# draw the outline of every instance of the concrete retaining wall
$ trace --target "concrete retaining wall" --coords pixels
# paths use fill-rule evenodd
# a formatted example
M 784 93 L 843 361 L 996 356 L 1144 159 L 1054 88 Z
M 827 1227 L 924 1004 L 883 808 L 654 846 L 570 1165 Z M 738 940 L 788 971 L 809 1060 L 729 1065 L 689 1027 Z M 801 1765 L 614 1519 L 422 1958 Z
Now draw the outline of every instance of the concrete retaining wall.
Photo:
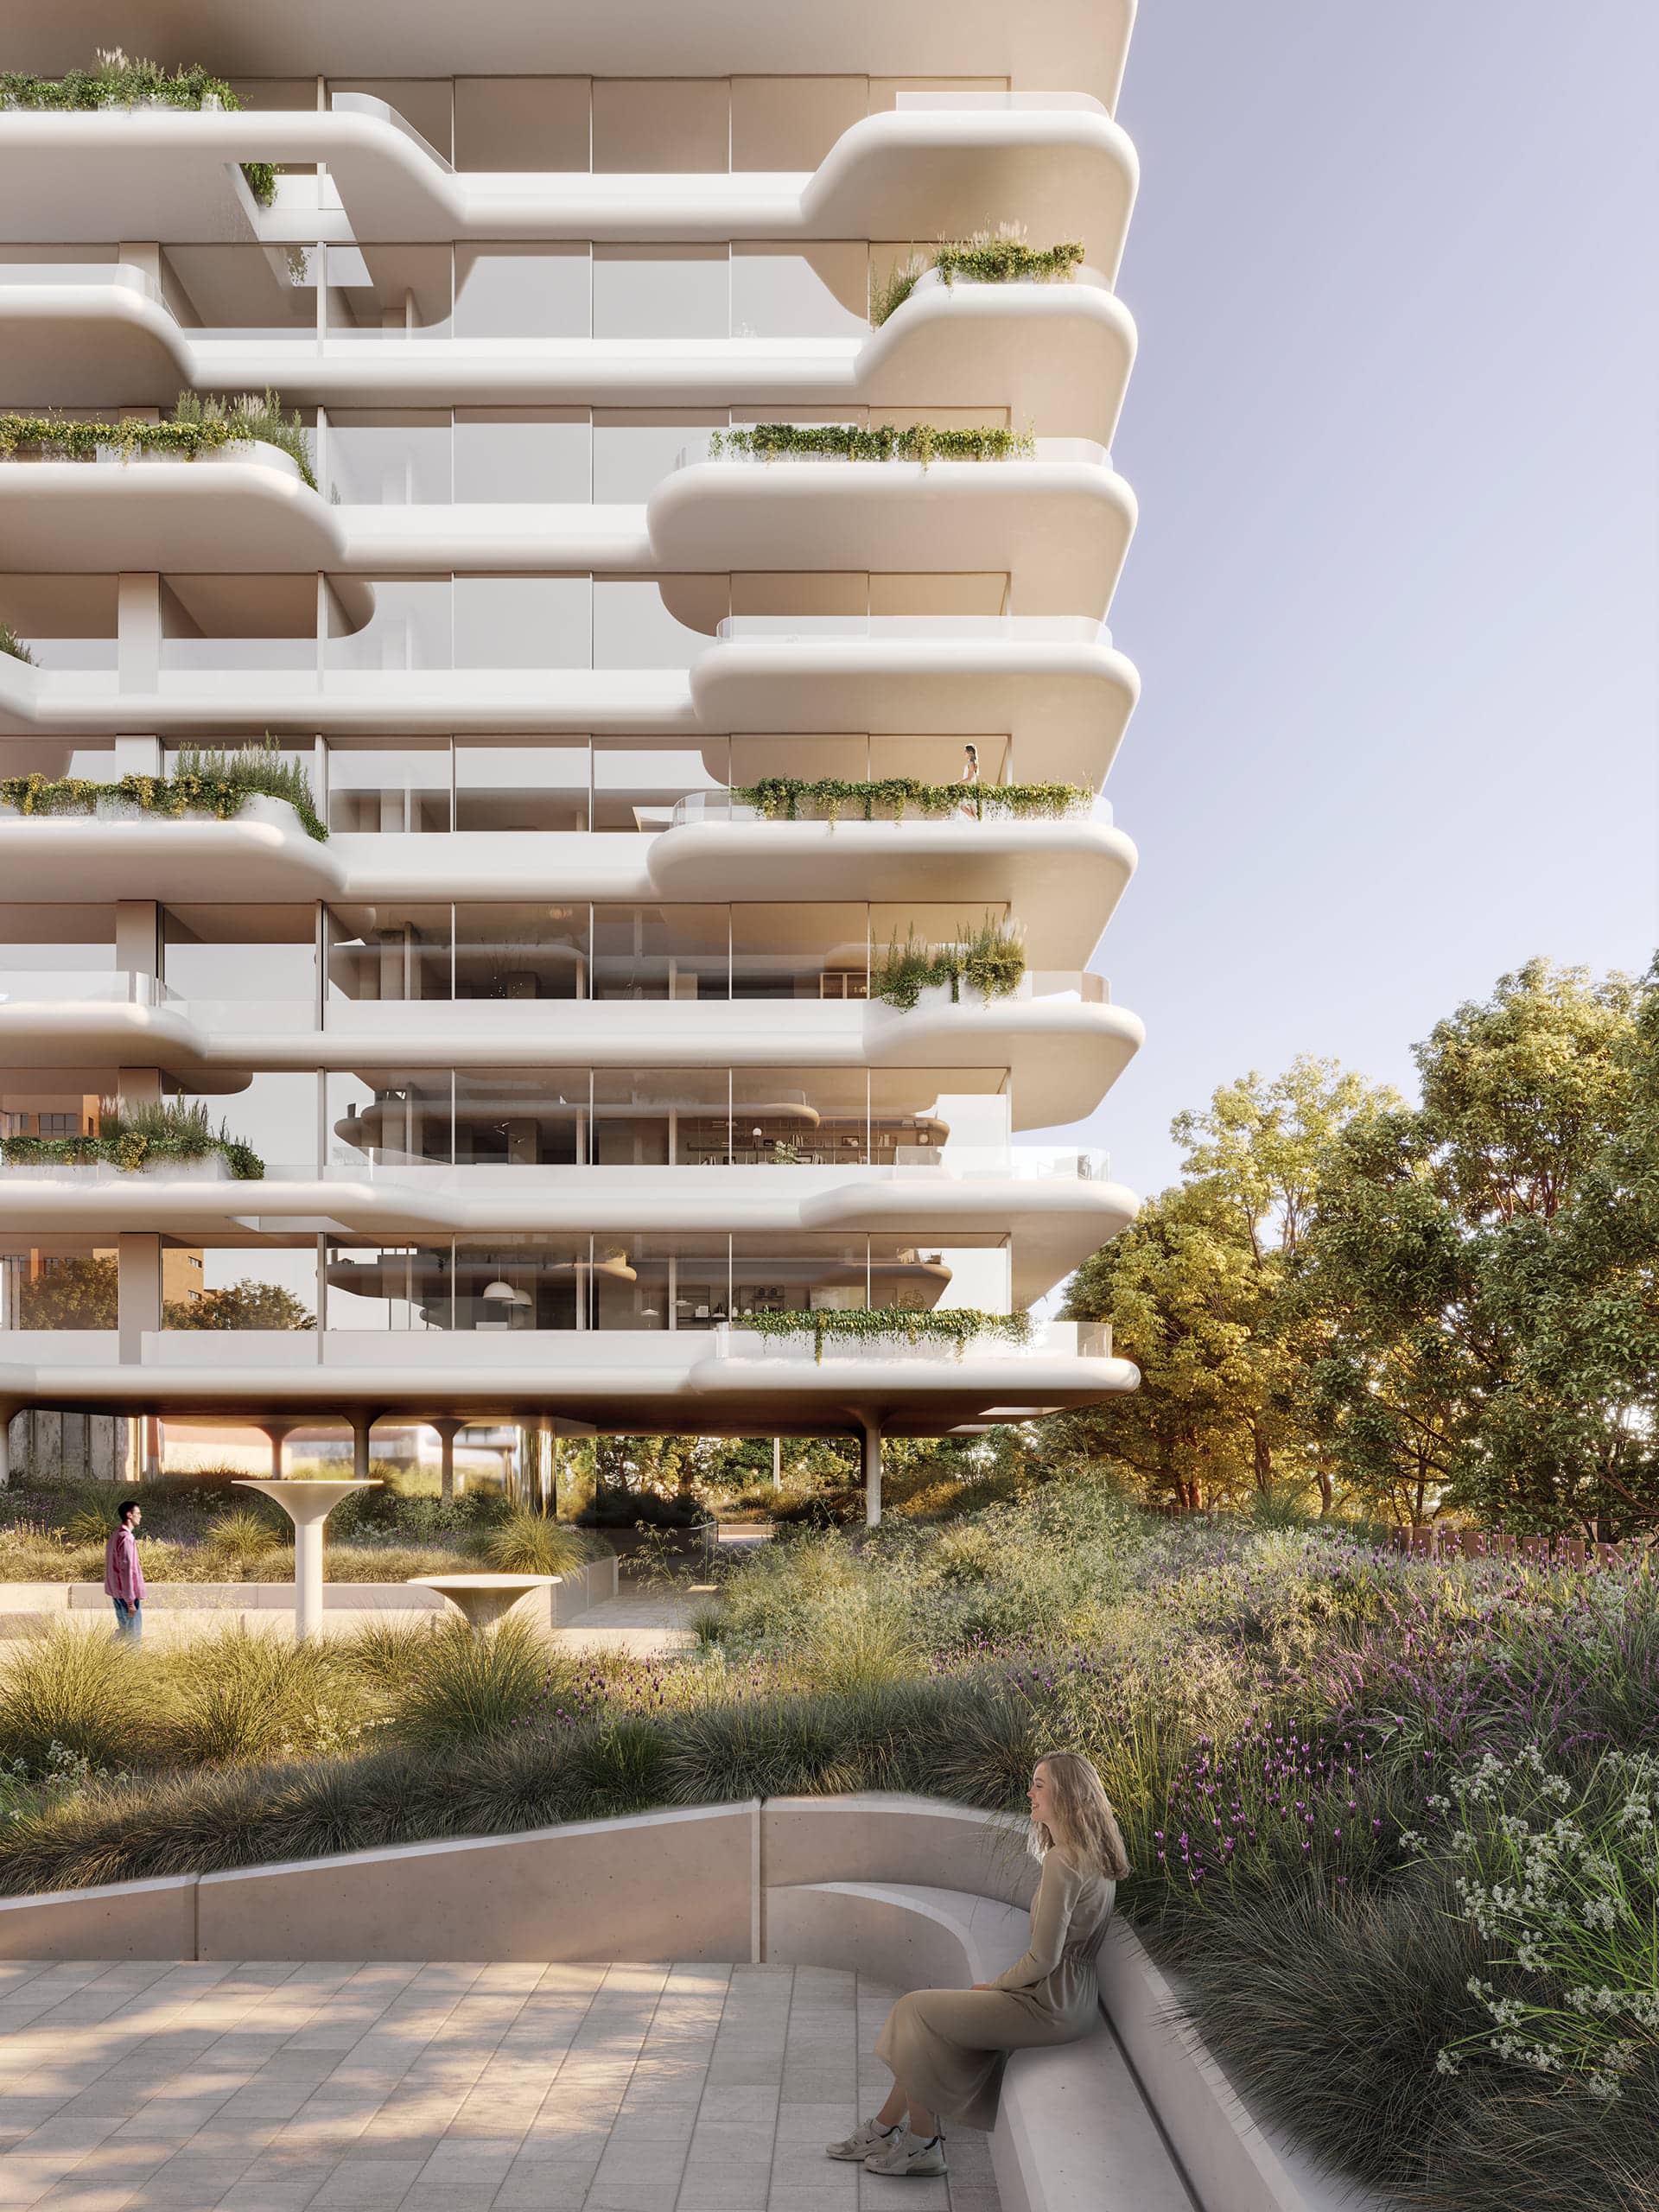
M 237 1619 L 249 1625 L 275 1626 L 276 1616 L 292 1617 L 295 1599 L 292 1582 L 153 1582 L 143 1600 L 147 1617 L 185 1615 L 209 1616 L 214 1626 Z M 109 1616 L 110 1600 L 99 1583 L 0 1582 L 0 1638 L 41 1633 L 55 1617 Z M 512 1610 L 546 1630 L 569 1626 L 594 1605 L 618 1594 L 619 1561 L 609 1556 L 574 1572 L 550 1590 L 531 1592 Z M 345 1630 L 385 1611 L 444 1613 L 452 1610 L 436 1592 L 404 1583 L 344 1582 L 324 1584 L 324 1614 L 339 1617 L 331 1624 Z

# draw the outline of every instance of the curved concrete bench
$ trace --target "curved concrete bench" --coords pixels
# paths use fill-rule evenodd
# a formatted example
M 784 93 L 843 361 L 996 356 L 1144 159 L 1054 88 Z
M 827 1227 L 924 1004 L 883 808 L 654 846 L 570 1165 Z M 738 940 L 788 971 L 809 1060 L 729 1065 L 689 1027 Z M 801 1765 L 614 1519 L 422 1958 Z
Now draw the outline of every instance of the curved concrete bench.
M 0 1958 L 279 1960 L 753 1961 L 855 1969 L 895 1986 L 959 1986 L 991 1978 L 1024 1950 L 1035 1866 L 1023 1850 L 1024 1823 L 933 1800 L 872 1794 L 747 1802 L 41 1896 L 0 1899 Z M 1125 1923 L 1114 1920 L 1101 1955 L 1103 2024 L 1079 2044 L 1014 2056 L 991 2150 L 1009 2212 L 1364 2212 L 1368 2200 L 1335 2183 L 1251 2115 L 1181 2012 L 1177 1995 Z

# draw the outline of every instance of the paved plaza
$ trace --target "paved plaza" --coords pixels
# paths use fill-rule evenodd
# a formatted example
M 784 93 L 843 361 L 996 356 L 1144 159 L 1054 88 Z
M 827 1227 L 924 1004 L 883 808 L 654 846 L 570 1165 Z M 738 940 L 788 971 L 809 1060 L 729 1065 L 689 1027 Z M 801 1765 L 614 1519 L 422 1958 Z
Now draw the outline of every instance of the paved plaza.
M 985 2138 L 963 2131 L 952 2138 L 950 2181 L 881 2181 L 821 2155 L 888 2086 L 871 2049 L 893 1993 L 842 1971 L 790 1967 L 474 1964 L 0 1962 L 0 2212 L 999 2212 Z

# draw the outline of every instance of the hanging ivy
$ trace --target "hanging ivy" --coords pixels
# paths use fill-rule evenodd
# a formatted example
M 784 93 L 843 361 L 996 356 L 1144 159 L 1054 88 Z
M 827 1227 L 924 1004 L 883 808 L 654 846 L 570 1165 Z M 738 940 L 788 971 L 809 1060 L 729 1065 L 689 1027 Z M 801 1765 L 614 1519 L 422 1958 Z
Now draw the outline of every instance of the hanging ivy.
M 1000 1314 L 973 1308 L 926 1309 L 884 1307 L 850 1310 L 767 1311 L 735 1315 L 734 1325 L 775 1340 L 805 1334 L 814 1338 L 815 1359 L 821 1363 L 827 1339 L 867 1344 L 900 1343 L 912 1345 L 935 1341 L 952 1346 L 958 1360 L 969 1343 L 988 1338 L 1021 1345 L 1030 1343 L 1033 1329 L 1029 1313 Z
M 753 806 L 767 821 L 800 819 L 802 808 L 820 809 L 833 824 L 845 808 L 873 821 L 878 809 L 891 809 L 896 819 L 903 820 L 910 810 L 934 819 L 969 810 L 976 820 L 1001 815 L 1020 818 L 1054 818 L 1089 810 L 1095 796 L 1089 787 L 1061 783 L 1020 783 L 1002 785 L 936 784 L 906 776 L 864 779 L 772 777 L 751 785 L 732 786 L 731 797 L 739 803 Z
M 935 947 L 910 930 L 903 942 L 894 937 L 887 951 L 874 962 L 869 980 L 869 997 L 899 1010 L 913 1010 L 924 988 L 948 984 L 953 1002 L 959 1002 L 963 982 L 990 998 L 1011 997 L 1018 989 L 1027 972 L 1026 954 L 1016 928 L 988 917 L 978 925 L 962 925 L 957 942 Z
M 308 487 L 317 490 L 308 434 L 298 414 L 285 415 L 278 394 L 268 390 L 264 394 L 226 400 L 185 391 L 178 397 L 174 420 L 154 423 L 130 420 L 114 422 L 68 420 L 54 416 L 0 415 L 0 460 L 23 453 L 55 455 L 79 461 L 92 461 L 100 451 L 115 451 L 125 461 L 140 453 L 171 454 L 193 461 L 204 453 L 257 442 L 274 445 L 294 460 Z

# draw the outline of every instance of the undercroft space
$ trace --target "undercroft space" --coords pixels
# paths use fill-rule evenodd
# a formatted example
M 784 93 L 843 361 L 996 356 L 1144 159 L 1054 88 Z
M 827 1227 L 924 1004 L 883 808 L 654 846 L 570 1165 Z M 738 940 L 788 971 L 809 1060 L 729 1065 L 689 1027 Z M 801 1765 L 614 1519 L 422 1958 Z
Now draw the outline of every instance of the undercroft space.
M 950 2181 L 880 2180 L 822 2154 L 879 2102 L 889 2080 L 872 2047 L 895 1993 L 847 1973 L 810 1967 L 696 1965 L 35 1962 L 0 1962 L 0 2206 L 62 2212 L 301 2212 L 308 2206 L 365 2212 L 871 2212 L 900 2203 L 918 2212 L 1000 2212 L 986 2138 L 963 2130 L 951 2140 Z

